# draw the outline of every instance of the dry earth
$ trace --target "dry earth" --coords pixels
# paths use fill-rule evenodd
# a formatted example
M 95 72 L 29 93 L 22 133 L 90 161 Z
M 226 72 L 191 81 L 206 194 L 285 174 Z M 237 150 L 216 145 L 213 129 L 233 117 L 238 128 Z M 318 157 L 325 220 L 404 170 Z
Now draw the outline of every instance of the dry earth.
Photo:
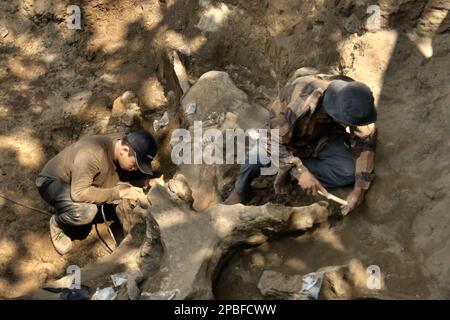
M 345 264 L 352 260 L 380 266 L 386 288 L 413 298 L 450 298 L 450 224 L 448 187 L 450 179 L 449 101 L 450 53 L 450 5 L 448 1 L 380 0 L 381 30 L 369 32 L 359 27 L 367 19 L 366 8 L 375 1 L 358 0 L 270 1 L 223 1 L 153 0 L 91 1 L 11 0 L 0 3 L 0 193 L 34 206 L 47 209 L 34 186 L 34 179 L 45 162 L 65 146 L 81 136 L 104 131 L 115 98 L 128 89 L 136 92 L 149 129 L 152 120 L 160 117 L 169 106 L 168 82 L 163 78 L 165 49 L 179 49 L 193 84 L 205 71 L 219 70 L 228 72 L 236 85 L 249 95 L 251 103 L 266 106 L 297 67 L 309 66 L 325 71 L 345 74 L 367 83 L 375 93 L 379 114 L 379 139 L 376 160 L 377 177 L 364 205 L 344 220 L 335 219 L 330 224 L 307 234 L 276 240 L 256 248 L 248 248 L 238 251 L 224 268 L 215 286 L 216 298 L 261 298 L 256 286 L 263 270 L 281 271 L 290 274 L 304 274 L 325 266 Z M 53 250 L 48 231 L 48 217 L 0 199 L 0 296 L 16 297 L 42 285 L 47 279 L 63 274 L 69 264 L 86 265 L 106 254 L 94 230 L 85 241 L 77 241 L 73 253 L 62 258 Z M 285 197 L 274 198 L 269 183 L 263 184 L 252 203 L 259 204 L 270 201 L 296 205 L 306 204 L 296 191 Z M 169 177 L 175 170 L 168 163 L 170 152 L 165 134 L 156 133 L 163 147 L 156 165 L 157 171 Z M 70 30 L 65 23 L 68 4 L 78 4 L 82 12 L 82 30 Z M 217 24 L 206 18 L 215 12 Z M 104 226 L 100 226 L 100 233 L 108 240 Z M 346 190 L 336 190 L 343 196 Z

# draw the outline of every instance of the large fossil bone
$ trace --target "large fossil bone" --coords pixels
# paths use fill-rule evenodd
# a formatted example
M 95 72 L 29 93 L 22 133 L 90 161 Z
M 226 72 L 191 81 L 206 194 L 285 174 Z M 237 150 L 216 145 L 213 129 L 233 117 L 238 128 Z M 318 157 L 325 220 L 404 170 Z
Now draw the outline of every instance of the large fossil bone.
M 240 205 L 228 206 L 220 204 L 215 205 L 202 212 L 193 211 L 191 192 L 183 176 L 178 175 L 167 184 L 154 186 L 148 194 L 151 206 L 147 207 L 137 206 L 134 210 L 119 217 L 127 234 L 124 240 L 114 252 L 96 262 L 81 269 L 82 285 L 101 287 L 110 285 L 109 275 L 124 271 L 132 281 L 128 281 L 128 295 L 118 295 L 124 299 L 133 294 L 135 299 L 142 296 L 136 291 L 135 284 L 139 284 L 142 292 L 176 292 L 175 299 L 213 299 L 213 283 L 221 265 L 237 246 L 245 244 L 256 245 L 263 243 L 273 236 L 294 231 L 305 230 L 328 219 L 329 213 L 327 204 L 322 202 L 305 207 L 287 207 L 270 203 L 263 206 L 248 206 Z M 51 282 L 46 286 L 59 287 L 69 287 L 73 280 L 73 276 L 67 276 Z M 41 292 L 37 292 L 30 298 L 40 298 Z

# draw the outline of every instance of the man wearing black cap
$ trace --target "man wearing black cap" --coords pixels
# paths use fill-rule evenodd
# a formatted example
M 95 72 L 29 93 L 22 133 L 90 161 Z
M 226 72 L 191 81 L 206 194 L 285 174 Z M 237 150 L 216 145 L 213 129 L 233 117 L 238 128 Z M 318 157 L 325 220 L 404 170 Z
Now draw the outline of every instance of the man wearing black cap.
M 353 185 L 353 189 L 347 197 L 348 206 L 343 206 L 340 211 L 345 215 L 360 205 L 374 177 L 374 154 L 377 135 L 375 125 L 377 115 L 371 90 L 364 84 L 347 77 L 317 74 L 298 77 L 289 82 L 281 91 L 271 108 L 270 129 L 279 129 L 280 156 L 280 167 L 274 185 L 275 191 L 279 191 L 287 176 L 291 175 L 297 179 L 300 187 L 308 193 L 316 195 L 319 191 L 326 192 L 325 188 L 332 188 Z M 250 193 L 252 180 L 259 176 L 261 167 L 269 160 L 261 160 L 261 155 L 256 147 L 249 152 L 256 152 L 260 163 L 242 165 L 235 189 L 224 203 L 234 204 L 246 199 Z
M 99 135 L 83 138 L 60 152 L 47 163 L 35 181 L 41 196 L 56 209 L 56 214 L 50 218 L 50 231 L 53 244 L 57 252 L 63 255 L 70 251 L 72 247 L 72 239 L 66 234 L 74 234 L 91 229 L 91 224 L 97 214 L 99 205 L 108 204 L 117 204 L 124 200 L 134 202 L 145 196 L 142 189 L 122 182 L 129 182 L 130 174 L 143 181 L 152 174 L 151 163 L 157 152 L 157 145 L 152 135 L 145 131 L 139 131 L 123 135 Z M 142 182 L 141 187 L 147 182 Z

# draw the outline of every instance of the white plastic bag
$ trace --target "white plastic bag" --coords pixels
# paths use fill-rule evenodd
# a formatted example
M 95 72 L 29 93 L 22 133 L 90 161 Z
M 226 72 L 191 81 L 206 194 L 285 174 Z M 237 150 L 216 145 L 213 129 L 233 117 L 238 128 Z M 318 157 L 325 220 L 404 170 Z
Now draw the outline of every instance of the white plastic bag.
M 306 295 L 311 297 L 315 299 L 318 299 L 320 292 L 324 276 L 324 272 L 318 272 L 314 273 L 311 273 L 304 276 L 303 275 L 302 282 L 303 282 L 302 287 L 300 291 L 300 294 Z
M 117 294 L 112 287 L 108 287 L 102 289 L 98 288 L 92 297 L 92 300 L 115 300 L 115 299 L 117 296 Z
M 193 102 L 190 102 L 187 106 L 185 111 L 186 115 L 191 115 L 196 113 L 197 105 L 195 101 L 191 101 Z
M 169 116 L 167 110 L 163 115 L 161 119 L 159 120 L 154 120 L 153 125 L 155 132 L 162 128 L 163 127 L 169 124 Z

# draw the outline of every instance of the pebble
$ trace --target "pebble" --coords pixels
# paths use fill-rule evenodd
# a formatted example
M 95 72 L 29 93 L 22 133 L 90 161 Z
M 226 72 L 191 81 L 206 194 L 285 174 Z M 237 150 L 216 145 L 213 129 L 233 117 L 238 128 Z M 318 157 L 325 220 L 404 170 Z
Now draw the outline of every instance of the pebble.
M 5 38 L 9 33 L 8 29 L 2 26 L 0 26 L 0 38 Z

